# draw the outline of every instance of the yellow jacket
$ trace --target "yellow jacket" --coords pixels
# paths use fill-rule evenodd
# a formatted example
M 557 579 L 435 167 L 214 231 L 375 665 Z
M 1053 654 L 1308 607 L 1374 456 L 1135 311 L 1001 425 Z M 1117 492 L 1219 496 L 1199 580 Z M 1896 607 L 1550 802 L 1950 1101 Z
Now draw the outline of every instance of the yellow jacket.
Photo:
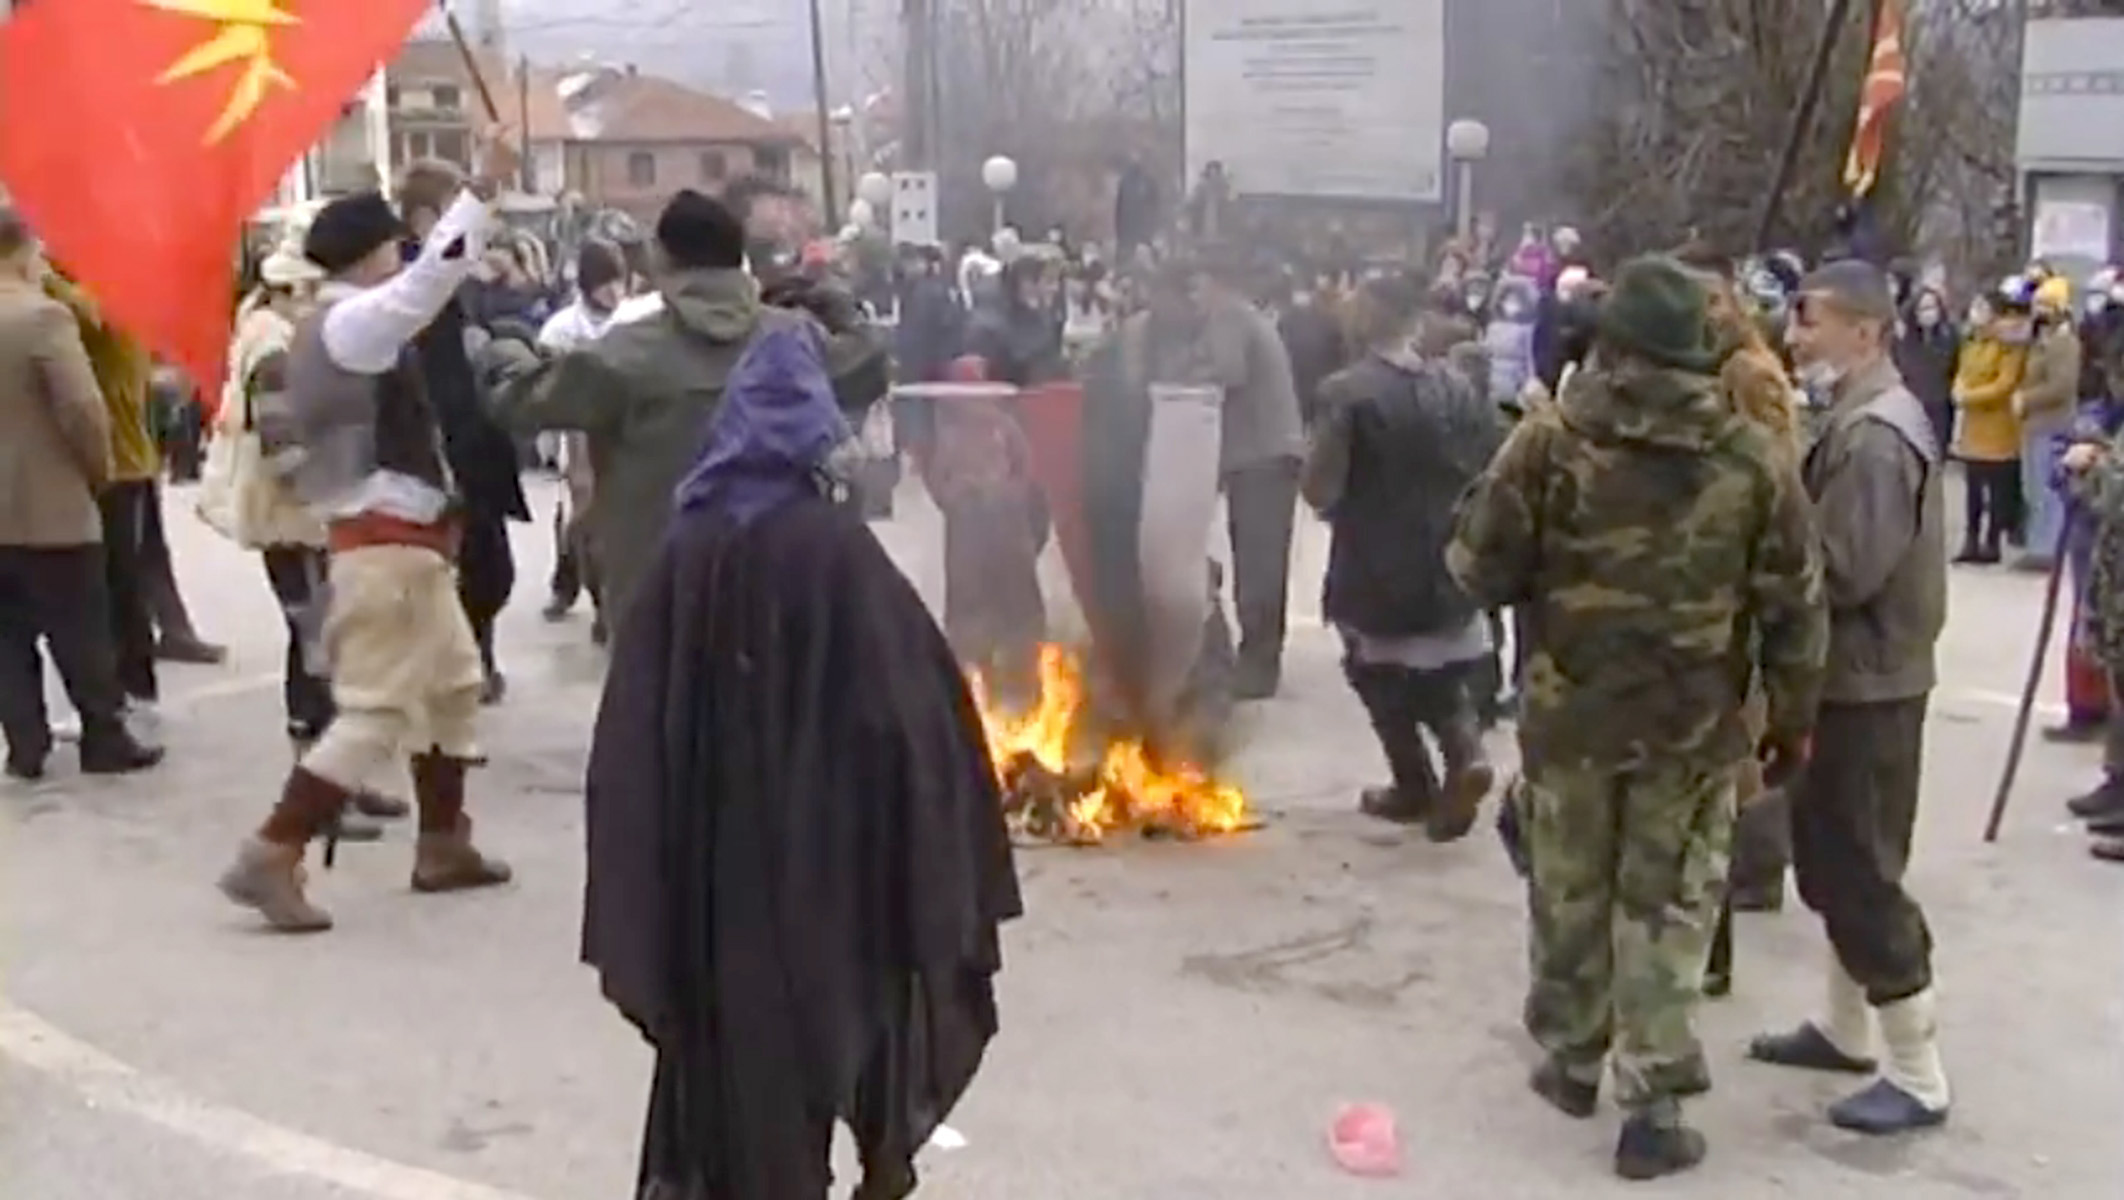
M 152 356 L 139 341 L 107 320 L 81 287 L 53 273 L 46 276 L 45 291 L 72 311 L 80 327 L 81 337 L 111 419 L 112 483 L 151 481 L 160 474 L 161 458 L 149 411 L 149 387 L 153 366 Z
M 1954 453 L 1964 460 L 1984 462 L 2014 461 L 2020 457 L 2021 431 L 2012 407 L 2012 398 L 2020 385 L 2028 356 L 2027 346 L 2007 344 L 1986 332 L 1972 336 L 1964 345 L 1959 356 L 1953 392 L 1959 416 Z

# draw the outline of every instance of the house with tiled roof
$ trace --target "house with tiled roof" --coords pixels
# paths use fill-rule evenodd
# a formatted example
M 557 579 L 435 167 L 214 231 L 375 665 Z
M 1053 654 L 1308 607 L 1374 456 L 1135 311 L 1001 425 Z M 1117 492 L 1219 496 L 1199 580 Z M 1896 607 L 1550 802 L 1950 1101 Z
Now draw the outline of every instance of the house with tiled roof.
M 673 192 L 686 187 L 715 193 L 728 181 L 753 173 L 800 186 L 815 186 L 819 155 L 812 144 L 789 128 L 738 103 L 627 67 L 590 63 L 562 69 L 507 62 L 497 55 L 475 50 L 474 58 L 503 121 L 526 132 L 529 149 L 528 190 L 548 196 L 579 195 L 589 206 L 616 208 L 642 219 L 651 219 Z M 459 49 L 447 40 L 409 42 L 386 72 L 394 164 L 431 156 L 469 166 L 476 132 L 487 124 L 485 103 Z
M 560 120 L 555 126 L 530 125 L 535 154 L 556 146 L 568 191 L 579 193 L 590 205 L 620 209 L 642 219 L 652 218 L 673 192 L 688 187 L 714 194 L 733 179 L 755 174 L 786 183 L 806 185 L 817 177 L 818 151 L 804 139 L 777 122 L 728 99 L 629 68 L 591 67 L 563 75 L 558 84 Z

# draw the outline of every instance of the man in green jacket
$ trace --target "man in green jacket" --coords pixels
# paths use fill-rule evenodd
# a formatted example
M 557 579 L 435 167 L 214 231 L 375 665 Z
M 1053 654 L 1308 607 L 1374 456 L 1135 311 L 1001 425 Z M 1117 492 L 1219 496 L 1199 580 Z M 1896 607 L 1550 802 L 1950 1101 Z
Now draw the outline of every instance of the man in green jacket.
M 719 201 L 687 189 L 673 198 L 656 225 L 660 304 L 631 321 L 623 304 L 621 320 L 593 342 L 541 361 L 533 347 L 502 340 L 489 349 L 502 382 L 492 397 L 499 420 L 521 431 L 574 430 L 587 434 L 597 495 L 587 530 L 601 570 L 606 609 L 615 629 L 664 534 L 675 486 L 693 459 L 733 367 L 758 330 L 815 321 L 807 312 L 763 305 L 759 283 L 746 269 L 744 225 Z M 853 378 L 883 378 L 884 344 L 848 313 L 820 332 L 843 407 L 858 416 L 883 390 L 846 387 Z

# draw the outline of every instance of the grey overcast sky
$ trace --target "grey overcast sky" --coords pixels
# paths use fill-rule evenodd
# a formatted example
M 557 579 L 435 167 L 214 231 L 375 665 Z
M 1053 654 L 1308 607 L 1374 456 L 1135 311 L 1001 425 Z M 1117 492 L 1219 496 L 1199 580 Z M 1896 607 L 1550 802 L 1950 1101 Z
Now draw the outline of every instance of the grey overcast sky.
M 732 94 L 764 89 L 778 109 L 808 104 L 811 79 L 807 0 L 452 0 L 449 6 L 469 29 L 477 27 L 488 9 L 497 8 L 510 49 L 556 65 L 588 54 Z M 890 37 L 897 0 L 820 0 L 829 63 L 828 72 L 837 103 L 878 86 L 880 39 Z M 868 61 L 867 69 L 851 69 L 849 63 Z

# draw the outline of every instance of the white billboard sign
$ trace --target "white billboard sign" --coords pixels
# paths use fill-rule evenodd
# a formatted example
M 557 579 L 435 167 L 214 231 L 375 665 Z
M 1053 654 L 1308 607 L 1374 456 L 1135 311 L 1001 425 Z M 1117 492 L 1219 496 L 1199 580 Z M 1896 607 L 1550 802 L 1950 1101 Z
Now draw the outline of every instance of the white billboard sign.
M 1186 156 L 1190 182 L 1211 162 L 1222 163 L 1236 194 L 1417 202 L 1441 201 L 1444 170 L 1444 0 L 1186 0 L 1183 67 L 1186 113 Z

